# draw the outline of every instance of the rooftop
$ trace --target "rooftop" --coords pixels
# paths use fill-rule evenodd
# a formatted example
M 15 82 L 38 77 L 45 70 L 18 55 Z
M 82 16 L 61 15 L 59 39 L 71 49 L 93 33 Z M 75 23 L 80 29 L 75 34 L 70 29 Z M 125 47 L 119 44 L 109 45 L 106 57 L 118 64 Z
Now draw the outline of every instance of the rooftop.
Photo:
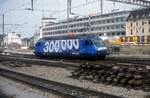
M 104 14 L 100 15 L 102 14 L 93 15 L 95 16 L 90 16 L 91 19 L 97 18 L 100 17 L 98 18 L 102 17 L 100 18 L 113 16 L 125 14 L 129 13 L 129 11 L 121 11 L 119 12 L 115 12 Z M 69 21 L 71 22 L 72 21 L 76 21 L 84 19 L 89 19 L 89 16 L 85 17 L 81 17 L 74 19 L 75 18 L 70 18 Z M 68 21 L 66 20 L 63 20 L 56 22 L 52 24 L 47 24 L 46 26 L 52 25 L 56 24 L 65 23 Z
M 130 15 L 128 16 L 127 21 L 131 21 L 132 20 L 133 21 L 146 18 L 150 18 L 150 8 L 146 8 L 142 9 L 131 11 Z

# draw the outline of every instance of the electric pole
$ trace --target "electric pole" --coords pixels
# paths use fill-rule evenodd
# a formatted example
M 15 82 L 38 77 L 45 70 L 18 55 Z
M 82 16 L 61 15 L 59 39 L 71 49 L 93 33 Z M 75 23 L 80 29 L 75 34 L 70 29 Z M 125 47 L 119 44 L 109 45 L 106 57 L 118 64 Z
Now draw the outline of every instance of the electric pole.
M 2 45 L 4 49 L 4 39 L 5 29 L 4 25 L 5 26 L 4 24 L 5 20 L 4 22 L 4 17 L 5 17 L 3 13 L 2 18 L 2 28 L 3 36 L 2 34 L 3 38 L 3 44 Z
M 4 29 L 4 13 L 2 16 L 2 29 L 3 35 L 4 37 L 4 32 L 5 34 Z
M 33 11 L 34 9 L 34 2 L 35 1 L 31 0 L 31 7 L 29 8 L 25 8 L 25 10 L 29 10 Z
M 69 15 L 71 12 L 71 0 L 67 0 L 67 33 L 71 32 L 69 30 Z
M 34 9 L 33 4 L 33 0 L 31 0 L 31 8 L 32 12 Z
M 99 0 L 100 4 L 100 13 L 103 14 L 103 0 Z

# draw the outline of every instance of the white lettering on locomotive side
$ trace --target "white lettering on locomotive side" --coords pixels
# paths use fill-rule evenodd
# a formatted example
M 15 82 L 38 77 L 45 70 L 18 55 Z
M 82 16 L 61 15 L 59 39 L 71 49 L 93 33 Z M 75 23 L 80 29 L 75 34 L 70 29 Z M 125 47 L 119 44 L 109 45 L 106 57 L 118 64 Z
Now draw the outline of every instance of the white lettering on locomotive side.
M 78 50 L 79 48 L 79 40 L 78 39 L 72 40 L 68 39 L 70 40 L 56 40 L 46 41 L 43 49 L 44 52 L 51 52 L 49 53 L 53 52 L 57 52 L 56 53 L 60 52 L 60 50 L 65 51 L 74 49 Z
M 53 52 L 54 50 L 54 41 L 51 41 L 49 45 L 49 52 Z
M 49 50 L 49 42 L 45 42 L 44 49 L 43 50 L 44 52 L 48 52 Z
M 70 51 L 73 47 L 72 40 L 67 40 L 67 46 Z
M 55 51 L 56 53 L 59 52 L 60 46 L 60 41 L 58 40 L 56 40 L 55 45 Z
M 80 40 L 77 39 L 73 40 L 73 45 L 77 51 L 78 48 L 79 50 L 79 41 Z
M 64 52 L 65 51 L 67 47 L 66 44 L 66 40 L 61 40 L 61 48 Z

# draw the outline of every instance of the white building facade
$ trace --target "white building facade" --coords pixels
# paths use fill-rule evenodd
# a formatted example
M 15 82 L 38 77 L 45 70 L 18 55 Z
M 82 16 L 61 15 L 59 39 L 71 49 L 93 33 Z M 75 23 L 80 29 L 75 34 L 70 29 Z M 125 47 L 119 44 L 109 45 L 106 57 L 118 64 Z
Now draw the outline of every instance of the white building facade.
M 59 36 L 68 35 L 68 31 L 73 33 L 76 34 L 94 33 L 95 33 L 101 36 L 102 35 L 106 34 L 108 36 L 125 36 L 125 32 L 126 20 L 129 14 L 128 10 L 123 12 L 118 12 L 106 14 L 101 15 L 97 15 L 86 17 L 74 19 L 69 19 L 69 30 L 67 24 L 67 20 L 62 21 L 54 23 L 47 24 L 43 26 L 43 36 Z
M 20 45 L 21 47 L 22 43 L 21 35 L 18 34 L 14 32 L 11 33 L 7 34 L 4 38 L 4 45 L 7 46 L 11 44 L 15 44 L 13 43 Z
M 42 25 L 35 31 L 34 36 L 34 43 L 36 43 L 39 39 L 43 37 L 43 27 L 44 27 L 48 24 L 52 24 L 56 22 L 56 18 L 48 17 L 46 18 L 42 18 Z

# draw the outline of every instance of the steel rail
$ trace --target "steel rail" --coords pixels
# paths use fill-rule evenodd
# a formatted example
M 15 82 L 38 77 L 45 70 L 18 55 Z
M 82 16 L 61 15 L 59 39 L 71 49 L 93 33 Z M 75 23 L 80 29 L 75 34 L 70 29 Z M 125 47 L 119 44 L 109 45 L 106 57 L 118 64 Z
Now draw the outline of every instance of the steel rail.
M 39 58 L 33 55 L 22 55 L 15 54 L 7 56 L 1 55 L 0 56 L 0 57 L 7 58 L 16 59 L 26 62 L 34 63 L 37 62 L 37 64 L 49 65 L 50 63 L 54 63 L 51 66 L 54 64 L 56 65 L 56 67 L 68 67 L 68 65 L 71 67 L 76 67 L 76 66 L 81 64 L 84 63 L 94 63 L 92 64 L 106 63 L 110 64 L 125 63 L 132 64 L 132 65 L 136 64 L 140 66 L 142 65 L 146 65 L 149 66 L 150 64 L 150 58 L 139 58 L 123 57 L 108 57 L 104 60 L 88 61 L 90 60 L 79 60 L 75 59 L 73 60 L 69 59 L 71 60 L 64 59 L 60 60 L 62 59 L 53 59 L 43 58 Z M 57 66 L 58 64 L 60 66 Z M 61 62 L 61 66 L 60 64 Z M 71 63 L 73 64 L 70 64 Z
M 1 62 L 8 62 L 6 61 L 15 62 L 20 62 L 28 64 L 34 64 L 44 66 L 59 67 L 66 68 L 70 67 L 68 68 L 72 67 L 76 67 L 81 64 L 79 63 L 64 62 L 59 60 L 60 61 L 54 60 L 48 60 L 40 59 L 26 58 L 19 57 L 7 56 L 0 56 Z

